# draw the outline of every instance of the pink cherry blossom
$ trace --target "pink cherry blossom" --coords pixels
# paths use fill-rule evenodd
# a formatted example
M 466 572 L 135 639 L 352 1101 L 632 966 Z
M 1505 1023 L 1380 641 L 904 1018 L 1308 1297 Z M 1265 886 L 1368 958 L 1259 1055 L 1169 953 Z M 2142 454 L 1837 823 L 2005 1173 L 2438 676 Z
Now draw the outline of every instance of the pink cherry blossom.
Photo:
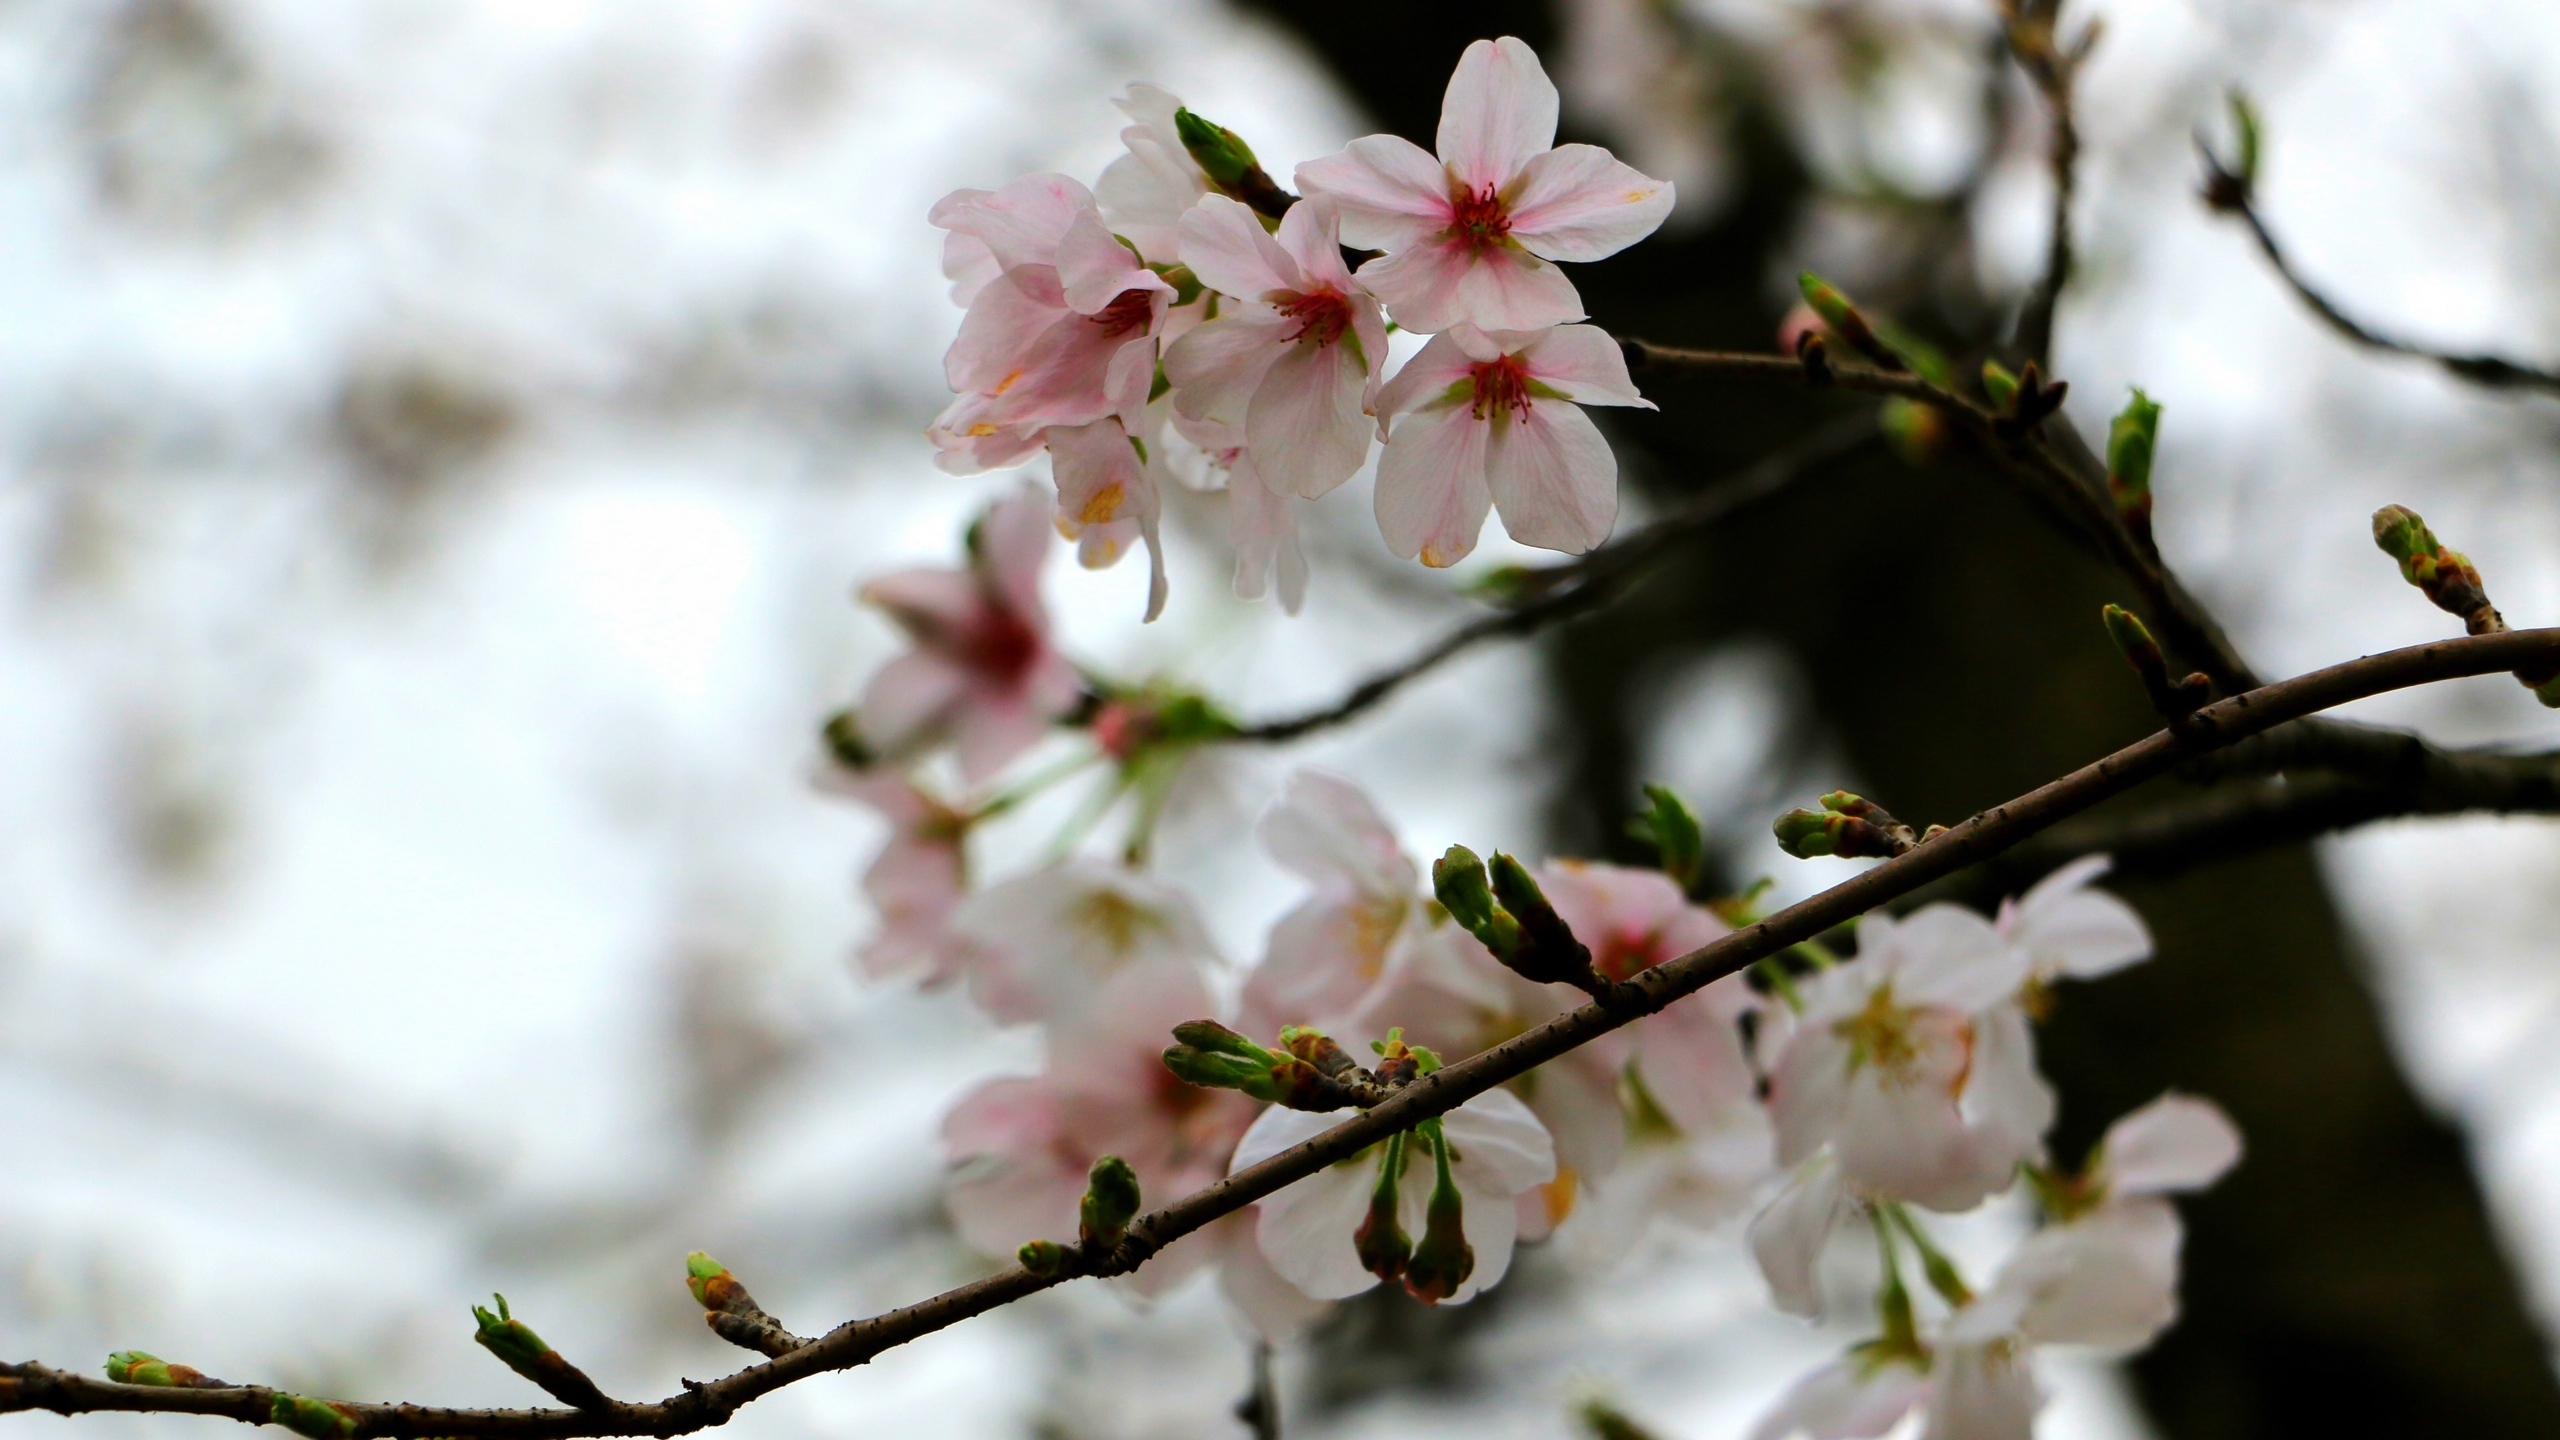
M 1964 1210 L 2007 1185 L 2018 1163 L 2036 1156 L 2053 1111 L 2052 1095 L 2034 1069 L 2031 1034 L 2014 998 L 2027 973 L 2027 957 L 1981 917 L 1958 906 L 1933 904 L 1900 921 L 1872 913 L 1860 923 L 1858 959 L 1817 975 L 1806 988 L 1804 1010 L 1772 1069 L 1769 1099 L 1783 1165 L 1798 1165 L 1827 1143 L 1835 1149 L 1844 1182 L 1857 1193 L 1914 1201 L 1937 1210 Z
M 1133 83 L 1112 103 L 1134 122 L 1119 133 L 1127 151 L 1105 167 L 1094 188 L 1100 211 L 1114 233 L 1128 239 L 1151 264 L 1173 264 L 1180 258 L 1176 224 L 1213 186 L 1181 141 L 1174 117 L 1183 104 L 1173 93 L 1153 84 Z
M 2154 949 L 2151 935 L 2138 914 L 2122 900 L 2090 885 L 2110 867 L 2109 856 L 2084 856 L 2052 872 L 2021 897 L 2004 901 L 1996 921 L 1999 932 L 2027 951 L 2032 975 L 2040 980 L 2096 978 L 2150 957 Z
M 1554 1178 L 1555 1162 L 1549 1136 L 1536 1117 L 1508 1092 L 1497 1090 L 1476 1096 L 1445 1115 L 1442 1122 L 1452 1152 L 1451 1179 L 1463 1202 L 1463 1233 L 1474 1254 L 1473 1270 L 1446 1301 L 1460 1304 L 1498 1283 L 1507 1270 L 1516 1238 L 1515 1197 Z M 1370 1214 L 1388 1149 L 1384 1142 L 1264 1199 L 1257 1238 L 1272 1268 L 1310 1298 L 1341 1299 L 1374 1287 L 1380 1279 L 1362 1264 L 1356 1235 Z M 1263 1112 L 1237 1146 L 1232 1168 L 1239 1171 L 1330 1129 L 1345 1117 L 1274 1107 Z M 1398 1224 L 1418 1236 L 1436 1177 L 1430 1162 L 1407 1163 L 1396 1195 Z
M 1123 974 L 1151 978 L 1167 986 L 1183 986 L 1216 961 L 1216 951 L 1189 896 L 1180 889 L 1133 870 L 1090 860 L 1070 860 L 1008 878 L 969 897 L 953 916 L 953 929 L 976 947 L 968 976 L 972 998 L 999 1023 L 1075 1023 Z M 1202 1007 L 1178 1019 L 1202 1018 L 1212 1012 Z
M 1524 1240 L 1550 1228 L 1568 1260 L 1587 1271 L 1613 1271 L 1645 1253 L 1646 1242 L 1658 1233 L 1706 1233 L 1740 1214 L 1774 1170 L 1774 1137 L 1764 1108 L 1749 1097 L 1729 1103 L 1697 1124 L 1682 1127 L 1653 1116 L 1631 1127 L 1625 1151 L 1613 1171 L 1579 1184 L 1579 1193 L 1553 1194 L 1563 1176 L 1539 1193 L 1542 1214 L 1521 1219 Z
M 1722 938 L 1731 928 L 1705 908 L 1689 903 L 1676 884 L 1661 872 L 1560 859 L 1541 866 L 1536 878 L 1557 912 L 1591 952 L 1595 966 L 1606 979 L 1621 980 Z M 1649 1100 L 1682 1130 L 1706 1128 L 1730 1106 L 1753 1097 L 1756 1080 L 1742 1046 L 1738 1018 L 1758 1005 L 1741 976 L 1726 978 L 1628 1027 L 1634 1067 Z
M 1149 590 L 1143 619 L 1150 623 L 1161 615 L 1168 589 L 1160 538 L 1161 500 L 1153 473 L 1142 460 L 1120 417 L 1115 415 L 1078 427 L 1053 427 L 1041 433 L 1050 453 L 1059 502 L 1058 529 L 1077 544 L 1079 563 L 1091 570 L 1114 565 L 1133 539 L 1143 542 L 1149 554 Z
M 955 744 L 963 776 L 981 780 L 1040 739 L 1048 723 L 1074 706 L 1081 687 L 1076 671 L 1052 646 L 1038 584 L 1049 541 L 1049 501 L 1027 487 L 985 511 L 973 532 L 968 569 L 919 569 L 881 577 L 862 586 L 861 598 L 885 611 L 913 640 L 914 648 L 890 661 L 868 683 L 856 711 L 865 740 L 890 756 L 902 755 L 948 739 Z
M 1257 838 L 1282 866 L 1311 884 L 1314 891 L 1272 926 L 1265 959 L 1248 977 L 1244 994 L 1244 1020 L 1252 1033 L 1274 1033 L 1287 1024 L 1337 1029 L 1348 1024 L 1385 975 L 1399 945 L 1420 920 L 1419 871 L 1368 797 L 1352 781 L 1309 767 L 1292 773 L 1281 797 L 1256 825 Z
M 1165 350 L 1164 366 L 1178 414 L 1241 425 L 1257 472 L 1277 491 L 1315 499 L 1341 484 L 1365 462 L 1369 440 L 1368 413 L 1380 387 L 1388 341 L 1376 303 L 1354 281 L 1342 262 L 1333 203 L 1317 196 L 1292 207 L 1274 235 L 1247 206 L 1221 195 L 1208 195 L 1180 218 L 1182 260 L 1208 287 L 1232 298 L 1219 317 L 1195 327 Z
M 962 1239 L 985 1253 L 1008 1256 L 1030 1239 L 1075 1239 L 1079 1206 L 1093 1161 L 1109 1153 L 1130 1162 L 1150 1209 L 1189 1194 L 1220 1178 L 1258 1106 L 1235 1092 L 1185 1085 L 1159 1059 L 1174 1025 L 1215 1013 L 1205 986 L 1196 975 L 1177 972 L 1124 974 L 1103 987 L 1103 1000 L 1050 1030 L 1048 1064 L 1037 1077 L 991 1080 L 966 1096 L 944 1122 L 944 1145 L 953 1168 L 946 1198 Z M 1163 1293 L 1218 1256 L 1217 1236 L 1194 1235 L 1155 1257 L 1132 1278 L 1144 1293 Z
M 879 928 L 859 952 L 866 971 L 875 977 L 919 976 L 928 987 L 950 981 L 966 963 L 967 945 L 951 932 L 949 919 L 967 892 L 964 844 L 969 818 L 923 790 L 904 775 L 885 769 L 849 775 L 830 769 L 821 785 L 877 810 L 891 825 L 891 835 L 864 875 L 863 890 L 880 916 Z
M 935 220 L 984 249 L 997 271 L 990 277 L 970 246 L 962 246 L 961 283 L 978 285 L 945 361 L 946 377 L 958 397 L 929 430 L 942 469 L 963 474 L 1021 462 L 1039 449 L 1048 426 L 1084 426 L 1112 414 L 1135 418 L 1142 412 L 1154 377 L 1157 335 L 1167 316 L 1172 288 L 1111 235 L 1082 185 L 1064 176 L 1033 174 L 995 192 L 959 191 L 936 206 Z
M 1673 208 L 1673 187 L 1638 173 L 1596 146 L 1553 146 L 1560 98 L 1533 51 L 1516 37 L 1470 44 L 1449 81 L 1438 131 L 1437 158 L 1398 136 L 1376 135 L 1353 141 L 1344 152 L 1297 166 L 1296 181 L 1303 194 L 1331 196 L 1340 203 L 1345 244 L 1390 252 L 1363 265 L 1358 277 L 1408 330 L 1433 334 L 1465 322 L 1490 330 L 1530 330 L 1584 318 L 1579 294 L 1552 262 L 1601 260 L 1654 231 Z
M 1463 323 L 1435 337 L 1381 389 L 1376 407 L 1386 446 L 1377 471 L 1376 514 L 1384 539 L 1395 555 L 1442 568 L 1472 552 L 1488 510 L 1497 507 L 1513 540 L 1570 554 L 1587 551 L 1609 536 L 1618 505 L 1615 456 L 1581 405 L 1653 406 L 1636 392 L 1618 344 L 1596 326 L 1568 325 L 1540 331 L 1482 331 Z

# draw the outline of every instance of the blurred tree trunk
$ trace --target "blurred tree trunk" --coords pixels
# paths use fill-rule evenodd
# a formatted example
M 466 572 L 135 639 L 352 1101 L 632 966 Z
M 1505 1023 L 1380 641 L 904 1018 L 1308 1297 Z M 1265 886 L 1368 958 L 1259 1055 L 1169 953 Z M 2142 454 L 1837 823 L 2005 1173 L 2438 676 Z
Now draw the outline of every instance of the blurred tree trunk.
M 2298 847 L 2122 889 L 2151 921 L 2161 944 L 2155 963 L 2065 993 L 2045 1032 L 2046 1064 L 2065 1097 L 2058 1152 L 2075 1160 L 2109 1120 L 2175 1085 L 2222 1101 L 2248 1133 L 2249 1158 L 2215 1193 L 2191 1203 L 2184 1321 L 2133 1367 L 2141 1395 L 2162 1432 L 2179 1440 L 2248 1436 L 2560 1435 L 2560 1388 L 2492 1230 L 2459 1133 L 2423 1108 L 2398 1070 L 2312 855 Z M 1800 666 L 1807 708 L 1793 723 L 1834 743 L 1872 794 L 1914 823 L 1949 822 L 2041 782 L 2153 728 L 2138 691 L 2103 638 L 2095 612 L 2123 588 L 1994 479 L 1956 458 L 1918 470 L 1878 453 L 1811 478 L 1701 539 L 1627 600 L 1548 648 L 1559 716 L 1557 829 L 1566 848 L 1603 852 L 1622 831 L 1649 699 L 1680 662 L 1743 636 L 1775 641 Z M 1768 350 L 1779 313 L 1770 285 L 1809 192 L 1803 172 L 1769 125 L 1741 117 L 1741 192 L 1710 228 L 1574 272 L 1594 319 L 1616 332 L 1676 343 Z M 1553 57 L 1553 27 L 1542 6 L 1507 0 L 1465 7 L 1426 0 L 1300 0 L 1265 7 L 1310 42 L 1384 127 L 1430 145 L 1445 75 L 1469 39 L 1515 33 Z M 1666 409 L 1615 426 L 1629 479 L 1667 500 L 1750 461 L 1855 401 L 1840 397 L 1657 378 L 1645 384 Z M 1980 350 L 1966 296 L 1921 296 L 1902 315 Z

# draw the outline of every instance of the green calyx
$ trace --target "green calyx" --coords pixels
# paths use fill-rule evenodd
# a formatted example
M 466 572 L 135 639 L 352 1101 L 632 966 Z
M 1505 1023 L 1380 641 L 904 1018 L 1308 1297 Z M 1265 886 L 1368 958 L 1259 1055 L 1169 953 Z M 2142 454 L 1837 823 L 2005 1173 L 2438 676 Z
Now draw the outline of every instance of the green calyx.
M 1450 1147 L 1437 1117 L 1417 1128 L 1416 1141 L 1430 1147 L 1435 1167 L 1434 1186 L 1426 1206 L 1425 1233 L 1410 1255 L 1403 1279 L 1408 1292 L 1425 1303 L 1435 1304 L 1452 1296 L 1474 1271 L 1474 1254 L 1464 1235 L 1463 1202 L 1451 1176 Z
M 2102 608 L 2102 620 L 2112 642 L 2138 670 L 2149 670 L 2166 664 L 2159 644 L 2138 615 L 2109 603 Z
M 1880 336 L 1861 311 L 1836 287 L 1811 271 L 1799 275 L 1799 288 L 1804 300 L 1830 331 L 1863 357 L 1883 368 L 1894 370 L 1906 369 L 1906 362 Z
M 1846 791 L 1834 791 L 1820 798 L 1821 810 L 1793 809 L 1778 818 L 1772 828 L 1783 849 L 1796 858 L 1835 856 L 1845 858 L 1889 858 L 1909 851 L 1919 840 L 1910 827 L 1873 802 Z
M 1314 1103 L 1316 1091 L 1324 1088 L 1323 1076 L 1307 1060 L 1293 1053 L 1277 1053 L 1216 1022 L 1202 1019 L 1176 1026 L 1173 1033 L 1178 1043 L 1162 1052 L 1161 1059 L 1168 1071 L 1187 1083 L 1206 1088 L 1236 1090 L 1260 1101 L 1286 1104 L 1307 1103 L 1297 1108 L 1331 1108 Z M 1289 1043 L 1284 1031 L 1284 1050 Z
M 686 1256 L 687 1286 L 694 1298 L 707 1310 L 725 1310 L 736 1300 L 744 1297 L 746 1292 L 726 1267 L 705 1252 L 695 1251 Z
M 354 1417 L 332 1403 L 304 1396 L 279 1392 L 272 1397 L 270 1422 L 291 1430 L 312 1440 L 341 1440 L 352 1435 L 356 1427 Z
M 1231 191 L 1242 186 L 1250 174 L 1260 171 L 1257 158 L 1247 144 L 1234 132 L 1207 120 L 1186 109 L 1178 109 L 1174 116 L 1177 134 L 1186 150 L 1210 180 L 1222 189 Z
M 1121 1157 L 1106 1155 L 1096 1160 L 1089 1173 L 1088 1187 L 1080 1206 L 1080 1239 L 1087 1245 L 1107 1248 L 1118 1243 L 1131 1220 L 1139 1213 L 1141 1198 L 1139 1183 L 1132 1167 Z
M 1702 827 L 1693 812 L 1667 787 L 1648 784 L 1643 791 L 1649 804 L 1630 821 L 1629 832 L 1633 837 L 1650 844 L 1657 852 L 1661 869 L 1685 892 L 1695 884 L 1704 866 Z
M 1054 1276 L 1062 1268 L 1066 1258 L 1066 1249 L 1053 1241 L 1036 1240 L 1022 1244 L 1017 1253 L 1018 1261 L 1026 1272 L 1044 1278 Z
M 1400 1279 L 1412 1254 L 1412 1242 L 1401 1228 L 1398 1210 L 1402 1177 L 1410 1136 L 1401 1132 L 1387 1140 L 1368 1213 L 1354 1235 L 1355 1252 L 1363 1267 L 1386 1282 Z
M 854 711 L 848 708 L 830 717 L 822 729 L 822 740 L 831 759 L 846 770 L 858 773 L 869 770 L 881 757 L 863 735 Z
M 1592 977 L 1590 954 L 1548 902 L 1530 871 L 1513 856 L 1496 851 L 1489 866 L 1464 846 L 1453 845 L 1433 867 L 1434 893 L 1444 908 L 1505 966 L 1530 979 L 1544 983 L 1589 983 Z

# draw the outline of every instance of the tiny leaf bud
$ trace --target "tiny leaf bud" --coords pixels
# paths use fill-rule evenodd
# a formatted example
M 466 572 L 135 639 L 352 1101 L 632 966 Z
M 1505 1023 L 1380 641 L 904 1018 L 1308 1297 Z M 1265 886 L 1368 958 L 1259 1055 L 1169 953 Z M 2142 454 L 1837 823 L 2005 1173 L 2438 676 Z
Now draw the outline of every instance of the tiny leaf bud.
M 1496 953 L 1506 966 L 1528 979 L 1545 983 L 1570 983 L 1590 987 L 1598 984 L 1589 952 L 1554 909 L 1527 868 L 1514 857 L 1497 850 L 1489 865 L 1493 894 L 1516 921 L 1522 941 L 1510 954 Z
M 2006 414 L 2014 412 L 2018 390 L 2018 377 L 1995 359 L 1986 357 L 1982 364 L 1981 377 L 1984 392 L 1994 410 Z
M 1661 869 L 1685 891 L 1695 883 L 1704 865 L 1702 829 L 1696 817 L 1674 791 L 1658 784 L 1643 787 L 1649 805 L 1635 816 L 1629 827 L 1632 835 L 1651 844 L 1657 852 Z
M 2235 136 L 2234 176 L 2244 188 L 2253 188 L 2259 173 L 2262 145 L 2261 125 L 2253 104 L 2245 92 L 2234 87 L 2226 93 L 2226 101 Z
M 1089 1172 L 1088 1187 L 1080 1207 L 1080 1239 L 1088 1246 L 1110 1247 L 1117 1244 L 1132 1219 L 1139 1213 L 1141 1201 L 1139 1183 L 1132 1167 L 1123 1159 L 1112 1154 L 1098 1158 Z
M 1176 132 L 1186 150 L 1216 188 L 1273 220 L 1281 216 L 1296 198 L 1280 188 L 1263 169 L 1249 146 L 1232 131 L 1206 120 L 1185 108 L 1175 111 Z
M 2476 635 L 2501 632 L 2508 627 L 2486 595 L 2482 576 L 2466 557 L 2442 545 L 2421 518 L 2405 507 L 2390 504 L 2374 512 L 2373 531 L 2377 546 L 2397 561 L 2405 580 L 2421 590 L 2439 608 L 2464 619 L 2468 633 Z
M 1035 1240 L 1020 1246 L 1016 1257 L 1024 1270 L 1036 1276 L 1046 1278 L 1057 1274 L 1066 1259 L 1066 1249 L 1055 1242 L 1044 1240 Z
M 870 769 L 880 757 L 863 736 L 854 711 L 847 709 L 830 717 L 823 728 L 822 738 L 830 757 L 846 770 L 858 773 Z
M 1447 1140 L 1436 1117 L 1416 1133 L 1417 1142 L 1429 1145 L 1435 1166 L 1435 1182 L 1426 1207 L 1425 1233 L 1405 1266 L 1404 1283 L 1409 1293 L 1425 1303 L 1435 1304 L 1452 1296 L 1473 1272 L 1475 1257 L 1463 1229 L 1463 1200 L 1452 1180 Z
M 471 1307 L 479 1327 L 473 1339 L 514 1371 L 563 1402 L 580 1409 L 602 1409 L 612 1404 L 587 1376 L 549 1346 L 525 1323 L 513 1319 L 503 1294 L 498 1296 L 496 1313 L 479 1306 Z
M 108 1358 L 106 1372 L 109 1379 L 118 1383 L 174 1388 L 227 1388 L 226 1382 L 212 1379 L 192 1367 L 162 1360 L 146 1351 L 117 1351 Z
M 1822 320 L 1827 328 L 1858 353 L 1884 369 L 1899 371 L 1906 368 L 1904 360 L 1882 341 L 1865 317 L 1841 291 L 1811 271 L 1799 275 L 1799 287 L 1805 301 Z
M 2153 504 L 2150 482 L 2160 407 L 2141 390 L 2135 387 L 2126 406 L 2111 422 L 2107 446 L 2107 488 L 2120 516 L 2147 551 L 2153 548 L 2151 521 Z
M 1212 1020 L 1202 1019 L 1174 1026 L 1172 1033 L 1175 1039 L 1183 1045 L 1214 1054 L 1242 1057 L 1267 1065 L 1274 1057 L 1272 1053 L 1232 1029 Z
M 312 1440 L 342 1440 L 355 1431 L 355 1417 L 339 1405 L 305 1396 L 279 1392 L 272 1397 L 270 1417 L 271 1423 L 291 1430 Z

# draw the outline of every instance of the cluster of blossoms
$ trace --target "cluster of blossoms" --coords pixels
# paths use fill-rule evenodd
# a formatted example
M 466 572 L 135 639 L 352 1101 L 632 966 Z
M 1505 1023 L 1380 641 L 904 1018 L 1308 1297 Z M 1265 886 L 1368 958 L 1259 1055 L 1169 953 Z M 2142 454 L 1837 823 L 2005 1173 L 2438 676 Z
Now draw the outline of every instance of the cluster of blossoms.
M 1273 583 L 1293 613 L 1307 584 L 1297 511 L 1359 472 L 1379 439 L 1375 514 L 1396 555 L 1446 567 L 1471 552 L 1490 508 L 1522 543 L 1579 554 L 1607 537 L 1616 513 L 1616 461 L 1581 405 L 1642 405 L 1616 343 L 1592 325 L 1557 263 L 1599 260 L 1650 234 L 1673 208 L 1673 191 L 1590 145 L 1554 145 L 1559 94 L 1526 44 L 1507 38 L 1470 45 L 1449 82 L 1434 155 L 1396 136 L 1372 135 L 1295 169 L 1296 195 L 1275 184 L 1241 140 L 1152 85 L 1132 85 L 1121 99 L 1127 148 L 1092 188 L 1053 172 L 944 197 L 930 216 L 947 234 L 943 267 L 966 314 L 945 363 L 955 400 L 930 429 L 943 469 L 962 474 L 1022 464 L 1045 450 L 1056 490 L 1056 523 L 1089 568 L 1107 566 L 1142 541 L 1152 564 L 1148 619 L 1166 598 L 1159 520 L 1167 483 L 1226 491 L 1238 595 L 1254 599 Z M 1390 327 L 1431 338 L 1390 378 Z
M 1605 537 L 1614 511 L 1614 462 L 1575 402 L 1638 404 L 1617 345 L 1589 325 L 1555 261 L 1599 258 L 1648 233 L 1670 207 L 1669 191 L 1588 146 L 1552 147 L 1557 97 L 1525 45 L 1476 43 L 1450 83 L 1436 157 L 1383 135 L 1297 168 L 1300 199 L 1274 185 L 1239 142 L 1149 86 L 1130 89 L 1128 149 L 1092 190 L 1057 174 L 949 196 L 934 212 L 965 321 L 948 363 L 959 398 L 934 429 L 947 469 L 1002 467 L 1048 452 L 1056 496 L 1026 481 L 970 528 L 964 566 L 887 575 L 863 589 L 912 639 L 830 728 L 830 782 L 891 822 L 864 885 L 882 916 L 866 967 L 961 990 L 993 1023 L 1039 1027 L 1047 1057 L 1038 1073 L 985 1082 L 946 1118 L 950 1214 L 969 1245 L 1041 1269 L 1072 1239 L 1114 1245 L 1128 1218 L 1307 1141 L 1405 1082 L 1503 1042 L 1748 923 L 1751 898 L 1700 903 L 1697 824 L 1673 795 L 1651 790 L 1661 869 L 1450 851 L 1426 874 L 1354 783 L 1301 769 L 1256 826 L 1263 848 L 1309 887 L 1249 968 L 1222 960 L 1190 896 L 1144 869 L 1145 835 L 1176 769 L 1237 728 L 1200 697 L 1088 676 L 1055 648 L 1039 586 L 1054 528 L 1093 566 L 1145 542 L 1162 591 L 1157 525 L 1164 478 L 1223 477 L 1247 593 L 1276 577 L 1292 607 L 1305 581 L 1293 510 L 1351 476 L 1379 432 L 1378 519 L 1392 549 L 1439 565 L 1467 553 L 1490 506 L 1522 541 L 1579 551 Z M 2036 1066 L 2034 1023 L 2063 981 L 2093 979 L 2151 954 L 2140 917 L 2092 883 L 2106 866 L 2095 856 L 2053 874 L 1991 919 L 1948 903 L 1861 921 L 1850 958 L 1811 942 L 1709 986 L 1177 1241 L 1116 1283 L 1154 1295 L 1207 1270 L 1262 1335 L 1294 1337 L 1341 1299 L 1390 1283 L 1426 1303 L 1462 1303 L 1504 1278 L 1518 1244 L 1550 1243 L 1578 1267 L 1613 1267 L 1660 1232 L 1740 1225 L 1780 1310 L 1813 1318 L 1841 1308 L 1846 1275 L 1864 1273 L 1878 1333 L 1797 1383 L 1759 1429 L 1761 1438 L 1879 1436 L 1917 1409 L 1932 1440 L 2023 1437 L 2040 1403 L 2031 1354 L 2041 1344 L 2139 1348 L 2174 1318 L 2181 1226 L 2166 1194 L 2208 1186 L 2239 1157 L 2238 1134 L 2210 1103 L 2172 1094 L 2121 1120 L 2076 1171 L 2046 1153 L 2057 1104 Z M 1079 853 L 1100 809 L 1088 803 L 1041 867 L 978 885 L 968 859 L 974 829 L 1091 764 L 1112 770 L 1100 800 L 1139 796 L 1138 838 L 1109 860 Z M 1932 1238 L 1923 1215 L 1967 1212 L 2023 1190 L 2044 1216 L 1978 1290 Z M 1085 730 L 1076 755 L 1022 777 L 1014 764 L 1061 723 Z M 1432 337 L 1389 377 L 1388 322 Z M 1873 810 L 1839 796 L 1814 822 L 1843 826 Z

